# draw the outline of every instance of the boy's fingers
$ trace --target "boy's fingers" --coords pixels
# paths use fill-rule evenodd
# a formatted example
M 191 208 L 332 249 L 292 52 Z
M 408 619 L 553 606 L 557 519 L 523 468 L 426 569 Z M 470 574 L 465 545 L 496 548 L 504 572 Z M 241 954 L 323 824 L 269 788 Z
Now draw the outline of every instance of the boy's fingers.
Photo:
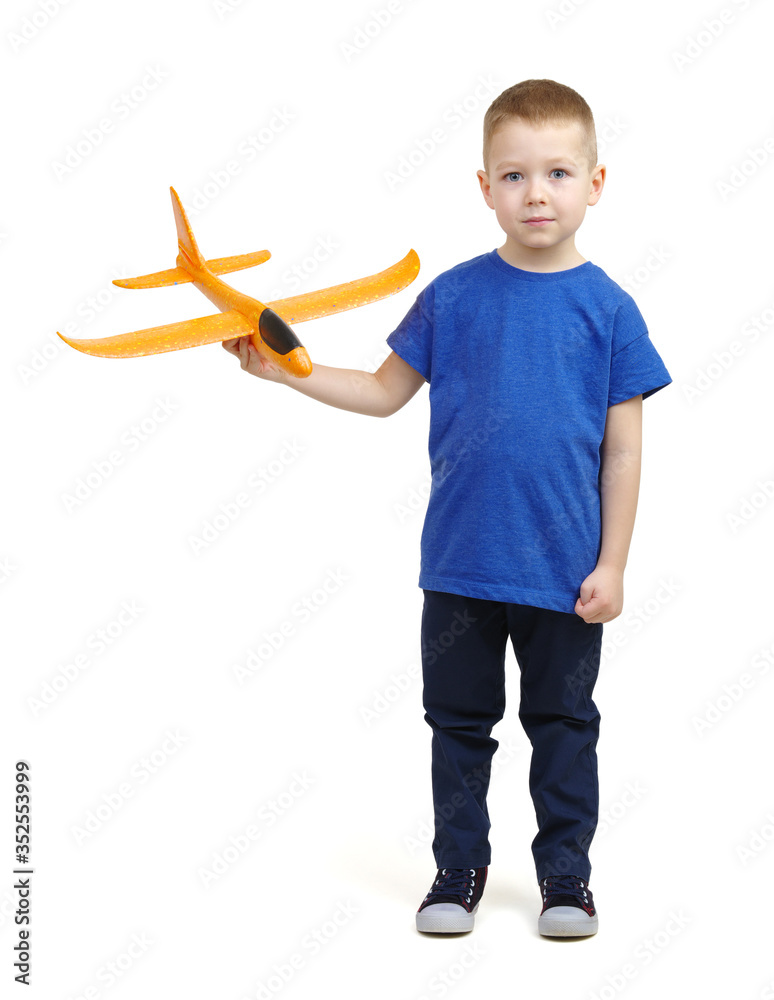
M 222 342 L 222 347 L 230 353 L 234 354 L 235 356 L 239 356 L 239 344 L 240 338 L 233 338 Z
M 251 364 L 254 360 L 261 360 L 261 356 L 260 353 L 248 337 L 244 338 L 245 344 L 245 355 L 247 364 Z
M 253 345 L 250 337 L 246 336 L 228 340 L 221 342 L 223 347 L 239 359 L 241 367 L 245 370 L 249 370 L 250 366 L 255 362 L 258 363 L 261 372 L 266 371 L 266 362 L 260 351 Z

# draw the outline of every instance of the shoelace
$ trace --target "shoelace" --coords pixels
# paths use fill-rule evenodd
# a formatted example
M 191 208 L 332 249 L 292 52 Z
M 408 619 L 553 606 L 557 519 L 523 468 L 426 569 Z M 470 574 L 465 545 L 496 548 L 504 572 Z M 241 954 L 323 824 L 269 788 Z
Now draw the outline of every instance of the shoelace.
M 547 900 L 550 896 L 560 894 L 572 895 L 588 902 L 587 883 L 578 877 L 570 875 L 564 876 L 556 876 L 548 876 L 543 884 L 543 892 L 544 900 Z
M 428 894 L 427 899 L 441 894 L 448 895 L 461 895 L 470 898 L 472 894 L 472 890 L 474 883 L 475 869 L 443 869 L 440 877 L 436 881 Z

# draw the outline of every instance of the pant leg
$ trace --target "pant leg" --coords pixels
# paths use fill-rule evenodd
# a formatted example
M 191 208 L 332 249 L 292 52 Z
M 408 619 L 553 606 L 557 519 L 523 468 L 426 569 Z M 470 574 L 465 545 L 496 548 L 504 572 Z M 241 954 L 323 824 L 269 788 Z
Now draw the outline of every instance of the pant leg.
M 521 697 L 519 718 L 533 747 L 529 783 L 539 830 L 531 846 L 539 880 L 551 874 L 574 874 L 588 880 L 591 868 L 588 851 L 598 822 L 599 796 L 596 748 L 601 718 L 591 695 L 599 672 L 603 623 L 586 623 L 578 615 L 510 603 L 507 612 L 511 638 L 521 673 Z
M 486 803 L 492 757 L 499 744 L 490 734 L 495 724 L 502 719 L 505 706 L 504 661 L 508 635 L 505 607 L 499 602 L 425 590 L 422 622 L 423 703 L 426 721 L 433 731 L 431 772 L 435 818 L 433 853 L 438 867 L 477 868 L 490 864 L 489 817 Z

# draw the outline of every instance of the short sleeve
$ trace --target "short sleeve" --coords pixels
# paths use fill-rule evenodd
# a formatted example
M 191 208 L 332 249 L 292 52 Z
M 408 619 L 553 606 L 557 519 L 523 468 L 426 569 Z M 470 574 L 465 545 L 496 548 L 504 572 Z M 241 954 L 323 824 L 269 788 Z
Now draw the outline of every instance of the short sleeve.
M 673 381 L 662 359 L 650 339 L 645 322 L 634 300 L 628 294 L 616 311 L 614 322 L 608 398 L 608 407 L 641 394 L 644 400 Z
M 434 295 L 433 285 L 430 284 L 419 294 L 411 308 L 399 325 L 387 338 L 387 342 L 391 349 L 420 374 L 429 383 L 431 378 L 433 329 Z

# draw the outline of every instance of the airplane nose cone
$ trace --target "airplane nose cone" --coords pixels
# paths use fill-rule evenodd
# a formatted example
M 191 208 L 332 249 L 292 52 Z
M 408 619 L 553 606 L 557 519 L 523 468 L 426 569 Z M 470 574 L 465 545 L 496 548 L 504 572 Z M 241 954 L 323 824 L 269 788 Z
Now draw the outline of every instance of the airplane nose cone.
M 302 345 L 291 351 L 286 357 L 285 364 L 287 371 L 294 376 L 301 378 L 306 377 L 312 373 L 312 363 L 306 350 Z
M 283 359 L 281 363 L 285 370 L 297 377 L 305 377 L 311 374 L 312 366 L 307 352 L 290 326 L 275 312 L 271 308 L 264 306 L 258 321 L 259 334 L 268 347 Z

